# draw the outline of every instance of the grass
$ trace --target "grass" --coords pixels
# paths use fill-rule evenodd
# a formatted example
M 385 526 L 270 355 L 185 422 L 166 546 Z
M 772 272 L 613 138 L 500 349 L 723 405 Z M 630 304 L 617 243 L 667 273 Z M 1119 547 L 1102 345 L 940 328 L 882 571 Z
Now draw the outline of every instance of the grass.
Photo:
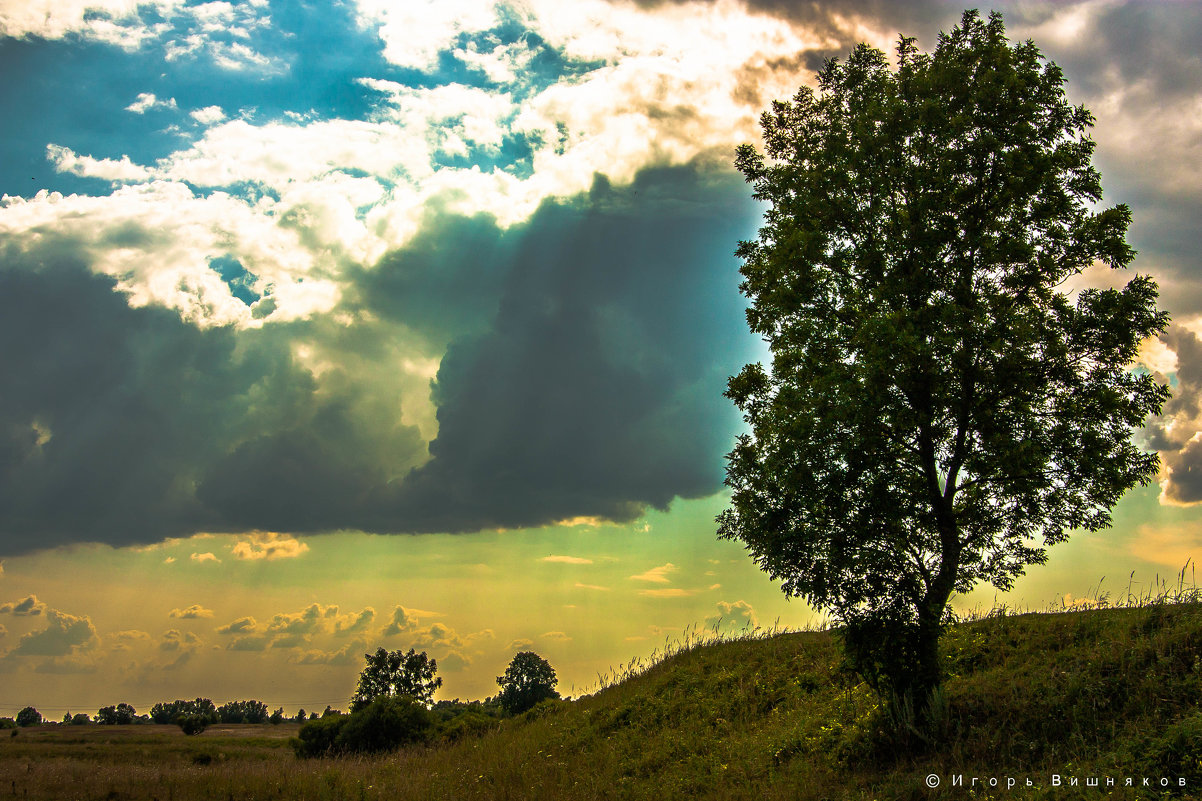
M 830 632 L 746 632 L 729 640 L 693 633 L 645 663 L 635 661 L 601 678 L 598 692 L 571 702 L 553 702 L 455 744 L 412 748 L 381 757 L 297 760 L 286 742 L 297 726 L 212 726 L 198 737 L 184 737 L 175 727 L 43 727 L 0 736 L 0 799 L 239 799 L 669 799 L 1015 799 L 1199 797 L 1202 793 L 1202 606 L 1195 592 L 1178 587 L 1178 591 L 1126 598 L 1114 609 L 1105 597 L 1094 597 L 1092 608 L 1021 614 L 1003 609 L 956 624 L 944 635 L 945 705 L 933 743 L 919 751 L 899 752 L 897 735 L 870 692 L 842 667 L 836 640 Z M 1170 778 L 1170 791 L 1138 785 Z M 928 774 L 941 776 L 938 789 L 925 786 Z M 1082 785 L 1095 776 L 1103 787 L 1095 791 Z

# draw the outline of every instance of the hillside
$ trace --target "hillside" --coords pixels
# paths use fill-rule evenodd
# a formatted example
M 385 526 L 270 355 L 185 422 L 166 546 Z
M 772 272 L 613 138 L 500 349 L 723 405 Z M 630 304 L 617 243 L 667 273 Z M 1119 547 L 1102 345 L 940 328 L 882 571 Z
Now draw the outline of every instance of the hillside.
M 28 798 L 87 798 L 480 799 L 820 799 L 1073 798 L 1105 795 L 1106 776 L 1117 779 L 1108 798 L 1159 798 L 1163 776 L 1176 797 L 1202 797 L 1202 605 L 1151 603 L 1139 607 L 1044 614 L 998 615 L 952 627 L 945 639 L 947 717 L 936 743 L 902 758 L 872 696 L 840 667 L 835 640 L 826 632 L 788 633 L 682 647 L 644 671 L 632 665 L 622 680 L 587 698 L 541 706 L 482 737 L 370 759 L 296 761 L 281 739 L 236 737 L 216 729 L 193 739 L 154 727 L 95 727 L 88 733 L 27 730 L 0 742 L 0 791 Z M 941 777 L 935 790 L 925 784 L 929 773 Z M 1093 778 L 1100 779 L 1101 791 L 1084 787 Z

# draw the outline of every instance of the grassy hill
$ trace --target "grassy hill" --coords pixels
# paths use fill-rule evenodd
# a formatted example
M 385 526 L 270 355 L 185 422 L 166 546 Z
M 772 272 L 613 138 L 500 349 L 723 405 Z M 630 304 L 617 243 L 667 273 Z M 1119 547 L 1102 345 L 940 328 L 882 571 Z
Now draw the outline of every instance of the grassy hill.
M 100 727 L 29 730 L 0 739 L 0 795 L 31 798 L 284 799 L 800 799 L 1123 798 L 1202 797 L 1202 604 L 1151 602 L 1128 608 L 1022 615 L 998 614 L 952 627 L 943 642 L 950 677 L 945 686 L 946 711 L 933 741 L 924 744 L 884 718 L 871 694 L 841 667 L 836 642 L 829 632 L 790 633 L 680 646 L 648 668 L 630 664 L 605 690 L 575 701 L 545 704 L 479 738 L 379 757 L 303 761 L 294 759 L 279 727 L 264 727 L 259 737 L 216 727 L 193 739 L 160 727 Z M 932 773 L 941 779 L 936 789 L 926 783 Z M 1084 786 L 1096 777 L 1099 790 Z

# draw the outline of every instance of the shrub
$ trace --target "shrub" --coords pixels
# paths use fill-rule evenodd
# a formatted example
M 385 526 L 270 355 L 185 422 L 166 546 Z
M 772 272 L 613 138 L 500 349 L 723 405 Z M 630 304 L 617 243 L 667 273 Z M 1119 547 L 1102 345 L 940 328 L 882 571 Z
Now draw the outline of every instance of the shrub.
M 466 737 L 479 737 L 494 729 L 498 726 L 498 719 L 477 710 L 467 710 L 443 722 L 440 731 L 441 738 L 449 742 L 456 742 Z
M 11 729 L 16 729 L 18 725 L 14 719 L 10 717 L 0 717 L 0 730 Z
M 313 717 L 301 727 L 297 738 L 292 738 L 291 743 L 297 756 L 301 758 L 311 758 L 322 757 L 334 754 L 336 741 L 340 732 L 349 720 L 349 716 L 332 712 L 319 718 Z
M 18 726 L 23 727 L 40 725 L 43 719 L 41 714 L 33 707 L 25 707 L 17 714 L 15 722 Z
M 426 741 L 430 738 L 434 725 L 433 714 L 414 698 L 403 695 L 378 697 L 369 704 L 351 715 L 337 737 L 336 746 L 340 751 L 373 753 L 393 750 L 403 745 Z
M 208 724 L 208 720 L 206 716 L 193 714 L 180 717 L 177 721 L 178 724 L 185 735 L 198 735 L 205 730 Z

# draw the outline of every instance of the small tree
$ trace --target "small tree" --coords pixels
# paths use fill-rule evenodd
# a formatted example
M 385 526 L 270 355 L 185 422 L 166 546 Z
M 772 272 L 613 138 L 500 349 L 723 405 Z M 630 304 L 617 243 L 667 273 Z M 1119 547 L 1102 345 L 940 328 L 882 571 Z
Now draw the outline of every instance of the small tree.
M 129 703 L 121 703 L 117 705 L 101 708 L 96 715 L 96 722 L 100 724 L 111 725 L 126 725 L 134 723 L 138 717 L 136 711 Z
M 43 721 L 43 717 L 36 709 L 30 706 L 22 709 L 18 713 L 15 720 L 16 724 L 20 727 L 39 726 Z
M 1095 263 L 1124 268 L 1134 256 L 1124 238 L 1131 216 L 1126 206 L 1093 210 L 1101 195 L 1100 177 L 1091 165 L 1090 113 L 1065 101 L 1062 73 L 1029 42 L 1010 46 L 1000 16 L 968 12 L 930 55 L 918 53 L 913 39 L 901 38 L 895 70 L 882 52 L 860 44 L 845 62 L 830 61 L 819 75 L 819 94 L 803 88 L 791 102 L 777 102 L 761 117 L 767 158 L 748 145 L 739 149 L 736 164 L 769 207 L 757 240 L 739 245 L 749 326 L 771 346 L 771 371 L 753 363 L 729 381 L 728 393 L 750 427 L 727 458 L 731 505 L 718 519 L 720 537 L 743 541 L 760 568 L 841 624 L 851 664 L 885 697 L 920 716 L 941 677 L 937 646 L 951 596 L 984 580 L 1003 590 L 1073 529 L 1099 530 L 1111 524 L 1110 509 L 1128 488 L 1154 479 L 1159 459 L 1133 445 L 1130 434 L 1167 399 L 1168 391 L 1145 373 L 1128 371 L 1142 340 L 1166 328 L 1152 279 L 1136 275 L 1123 289 L 1083 290 L 1071 301 L 1059 287 Z
M 263 702 L 255 700 L 245 700 L 241 701 L 230 701 L 216 709 L 218 719 L 223 723 L 236 723 L 257 724 L 267 721 L 269 715 L 267 705 Z
M 388 651 L 381 647 L 373 654 L 365 654 L 366 665 L 361 673 L 356 691 L 351 701 L 351 712 L 364 707 L 377 697 L 407 695 L 428 706 L 433 703 L 433 694 L 442 684 L 442 677 L 435 677 L 437 667 L 436 661 L 423 652 L 418 653 L 412 648 L 406 654 L 401 651 Z
M 555 688 L 557 681 L 555 672 L 549 663 L 535 653 L 526 651 L 517 653 L 502 676 L 496 678 L 501 690 L 497 699 L 502 707 L 512 715 L 528 710 L 543 700 L 560 697 Z

